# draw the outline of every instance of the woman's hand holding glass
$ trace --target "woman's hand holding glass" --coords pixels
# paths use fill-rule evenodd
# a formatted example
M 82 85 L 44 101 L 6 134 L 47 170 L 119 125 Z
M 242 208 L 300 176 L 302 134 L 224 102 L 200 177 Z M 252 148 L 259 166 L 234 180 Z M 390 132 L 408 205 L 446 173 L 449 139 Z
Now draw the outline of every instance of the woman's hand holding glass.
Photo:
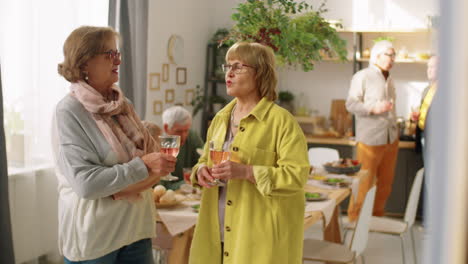
M 197 172 L 197 181 L 199 185 L 206 188 L 210 188 L 216 186 L 211 183 L 214 181 L 214 178 L 212 177 L 210 169 L 206 166 L 202 166 L 204 167 L 199 168 Z
M 153 174 L 156 176 L 160 177 L 166 175 L 171 172 L 175 170 L 176 159 L 173 155 L 162 153 L 154 152 L 145 155 L 141 158 L 145 164 L 151 174 Z
M 211 176 L 215 179 L 226 181 L 232 179 L 245 179 L 255 183 L 255 179 L 253 176 L 253 171 L 252 166 L 243 164 L 229 160 L 214 166 L 211 170 Z

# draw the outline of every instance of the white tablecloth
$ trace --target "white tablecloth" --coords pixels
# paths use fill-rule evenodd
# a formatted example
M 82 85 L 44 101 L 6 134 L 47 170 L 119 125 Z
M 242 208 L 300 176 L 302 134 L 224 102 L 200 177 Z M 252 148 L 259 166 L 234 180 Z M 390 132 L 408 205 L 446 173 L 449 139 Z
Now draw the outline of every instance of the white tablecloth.
M 306 215 L 311 212 L 316 211 L 321 211 L 322 215 L 324 219 L 325 227 L 328 226 L 329 223 L 333 215 L 334 210 L 336 206 L 336 201 L 333 199 L 329 199 L 324 201 L 320 201 L 306 202 L 306 206 L 305 211 Z
M 200 204 L 200 201 L 185 201 L 180 204 L 172 208 L 165 208 L 157 209 L 157 213 L 158 213 L 161 220 L 164 224 L 168 230 L 171 235 L 174 236 L 187 230 L 196 224 L 198 216 L 198 213 L 194 212 L 193 208 L 191 206 L 196 204 Z

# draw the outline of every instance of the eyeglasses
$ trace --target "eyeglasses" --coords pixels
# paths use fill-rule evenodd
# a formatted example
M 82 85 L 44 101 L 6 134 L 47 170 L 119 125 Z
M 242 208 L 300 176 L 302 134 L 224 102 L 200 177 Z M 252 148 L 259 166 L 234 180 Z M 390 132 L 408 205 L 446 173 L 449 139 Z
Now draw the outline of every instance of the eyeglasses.
M 395 53 L 385 53 L 383 54 L 393 59 L 397 56 L 396 55 Z
M 235 63 L 233 64 L 223 64 L 221 65 L 223 72 L 227 73 L 227 72 L 231 70 L 235 73 L 237 74 L 244 73 L 246 70 L 246 68 L 244 67 L 255 68 L 252 66 L 240 63 Z
M 109 50 L 109 51 L 98 53 L 101 54 L 106 54 L 108 55 L 108 59 L 113 60 L 117 59 L 116 58 L 120 59 L 121 53 L 117 50 Z

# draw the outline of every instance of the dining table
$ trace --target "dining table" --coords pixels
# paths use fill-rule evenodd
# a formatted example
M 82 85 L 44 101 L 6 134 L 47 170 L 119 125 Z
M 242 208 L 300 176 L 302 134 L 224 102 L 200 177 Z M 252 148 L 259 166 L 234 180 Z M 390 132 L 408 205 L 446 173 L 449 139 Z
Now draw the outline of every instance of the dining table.
M 313 180 L 310 174 L 307 183 L 304 188 L 305 192 L 317 193 L 325 193 L 327 196 L 327 200 L 318 202 L 306 202 L 304 218 L 304 230 L 321 221 L 323 229 L 323 239 L 331 242 L 342 243 L 342 237 L 339 219 L 340 215 L 340 206 L 348 197 L 350 202 L 354 202 L 353 193 L 357 193 L 357 188 L 364 177 L 368 177 L 367 170 L 362 170 L 355 174 L 348 177 L 353 184 L 346 187 L 334 187 L 326 186 L 318 181 Z M 166 236 L 171 236 L 171 244 L 168 248 L 169 252 L 167 259 L 167 263 L 172 264 L 183 264 L 188 263 L 191 242 L 198 214 L 191 206 L 200 202 L 190 199 L 185 201 L 181 201 L 178 205 L 170 208 L 158 208 L 156 219 L 159 228 L 165 229 Z M 157 239 L 153 239 L 153 245 L 158 249 L 157 243 Z

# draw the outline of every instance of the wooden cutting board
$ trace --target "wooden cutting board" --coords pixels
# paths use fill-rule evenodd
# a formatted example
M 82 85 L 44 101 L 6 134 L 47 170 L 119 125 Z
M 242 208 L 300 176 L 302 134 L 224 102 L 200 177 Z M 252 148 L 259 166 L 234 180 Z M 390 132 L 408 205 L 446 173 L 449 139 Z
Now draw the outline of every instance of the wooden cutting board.
M 335 99 L 331 101 L 330 115 L 330 119 L 334 128 L 340 135 L 344 135 L 346 131 L 352 123 L 352 116 L 346 109 L 345 102 L 347 102 L 343 99 Z

